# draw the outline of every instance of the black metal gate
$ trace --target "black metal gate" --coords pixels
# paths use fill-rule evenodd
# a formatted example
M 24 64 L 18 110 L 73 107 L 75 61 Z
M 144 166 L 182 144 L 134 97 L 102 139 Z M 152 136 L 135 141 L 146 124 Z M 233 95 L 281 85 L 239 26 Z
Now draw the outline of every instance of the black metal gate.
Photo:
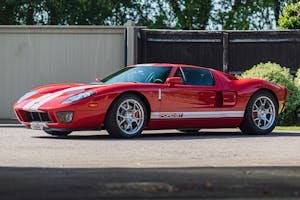
M 300 66 L 300 31 L 187 31 L 165 30 L 160 30 L 140 29 L 137 35 L 138 46 L 137 51 L 137 63 L 180 63 L 196 65 L 213 68 L 235 74 L 238 74 L 250 68 L 254 65 L 263 62 L 271 61 L 286 67 L 290 68 L 293 74 Z

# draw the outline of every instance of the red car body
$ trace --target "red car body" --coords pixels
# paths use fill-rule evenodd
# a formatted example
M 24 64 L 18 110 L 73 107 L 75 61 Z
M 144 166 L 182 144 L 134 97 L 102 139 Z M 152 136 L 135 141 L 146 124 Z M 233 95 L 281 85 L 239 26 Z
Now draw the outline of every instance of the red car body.
M 285 87 L 264 80 L 254 79 L 240 79 L 225 73 L 212 69 L 180 64 L 144 64 L 139 65 L 134 65 L 129 67 L 145 66 L 143 67 L 170 67 L 171 69 L 167 81 L 160 83 L 143 83 L 125 82 L 105 85 L 97 84 L 55 84 L 34 88 L 35 94 L 19 102 L 14 104 L 14 110 L 20 122 L 28 127 L 33 127 L 34 124 L 42 129 L 49 130 L 70 130 L 68 131 L 105 128 L 105 121 L 108 111 L 115 100 L 122 95 L 128 93 L 136 95 L 143 100 L 147 108 L 148 119 L 144 128 L 149 129 L 171 129 L 204 128 L 239 127 L 242 123 L 249 100 L 257 91 L 267 91 L 275 97 L 278 105 L 278 113 L 284 109 L 287 92 Z M 214 84 L 209 86 L 205 85 L 187 85 L 181 83 L 181 78 L 174 77 L 175 73 L 180 68 L 193 68 L 209 70 L 213 77 Z M 75 95 L 86 91 L 95 91 L 93 95 L 73 103 L 66 103 L 62 104 L 63 101 Z M 73 117 L 70 123 L 61 123 L 57 113 L 66 111 L 73 112 Z

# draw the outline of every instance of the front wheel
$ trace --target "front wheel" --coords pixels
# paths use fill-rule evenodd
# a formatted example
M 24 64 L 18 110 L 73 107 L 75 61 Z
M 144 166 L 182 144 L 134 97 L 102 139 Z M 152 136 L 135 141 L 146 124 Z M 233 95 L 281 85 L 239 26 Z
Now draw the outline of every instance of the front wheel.
M 136 95 L 132 94 L 125 94 L 120 97 L 113 102 L 107 114 L 105 121 L 105 127 L 109 134 L 115 137 L 131 138 L 140 135 L 148 120 L 148 115 L 147 111 L 146 106 L 142 99 Z
M 264 91 L 260 91 L 253 95 L 248 103 L 244 116 L 244 118 L 240 126 L 241 131 L 246 134 L 267 134 L 271 132 L 275 127 L 277 121 L 278 115 L 278 103 L 276 99 L 270 92 Z

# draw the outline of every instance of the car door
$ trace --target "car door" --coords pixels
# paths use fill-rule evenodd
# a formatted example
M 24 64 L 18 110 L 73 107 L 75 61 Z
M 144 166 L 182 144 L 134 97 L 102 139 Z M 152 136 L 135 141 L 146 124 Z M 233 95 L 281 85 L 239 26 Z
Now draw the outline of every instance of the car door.
M 218 88 L 216 87 L 214 78 L 210 70 L 202 69 L 204 68 L 188 67 L 178 67 L 173 77 L 181 77 L 183 81 L 183 84 L 176 84 L 172 86 L 167 86 L 161 90 L 161 102 L 160 113 L 156 113 L 156 116 L 151 116 L 164 121 L 164 125 L 168 126 L 169 128 L 186 127 L 196 127 L 200 125 L 201 119 L 209 118 L 216 113 L 212 112 L 216 109 L 218 102 Z M 206 120 L 202 120 L 203 122 Z

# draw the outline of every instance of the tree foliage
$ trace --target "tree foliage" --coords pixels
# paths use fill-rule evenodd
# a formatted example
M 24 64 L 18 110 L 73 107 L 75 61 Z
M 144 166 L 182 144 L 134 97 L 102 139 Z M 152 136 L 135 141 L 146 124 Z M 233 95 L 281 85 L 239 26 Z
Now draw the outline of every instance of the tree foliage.
M 214 24 L 221 26 L 221 29 L 228 30 L 249 30 L 272 29 L 275 25 L 278 19 L 283 7 L 288 0 L 263 0 L 265 1 L 259 0 L 226 0 L 222 1 L 219 1 L 219 5 L 214 8 L 218 9 L 212 12 L 215 14 L 211 17 Z
M 34 2 L 26 0 L 4 0 L 0 1 L 0 24 L 15 25 L 23 24 L 27 25 L 34 24 L 36 19 L 35 18 L 37 11 L 41 9 L 40 6 L 41 1 L 38 0 Z
M 288 94 L 286 104 L 286 108 L 284 112 L 279 116 L 279 121 L 280 125 L 294 125 L 299 124 L 299 119 L 298 114 L 300 103 L 300 90 L 296 86 L 293 81 L 293 77 L 290 73 L 289 69 L 280 66 L 279 64 L 269 62 L 267 63 L 262 63 L 254 66 L 250 69 L 244 72 L 241 76 L 243 78 L 258 78 L 270 81 L 278 84 L 283 85 L 288 88 Z
M 0 24 L 13 25 L 23 24 L 30 25 L 40 24 L 55 25 L 60 25 L 64 24 L 71 25 L 95 25 L 124 24 L 127 20 L 126 18 L 130 8 L 133 8 L 134 2 L 133 0 L 57 0 L 34 0 L 36 1 L 28 0 L 2 0 L 0 3 Z
M 209 19 L 211 10 L 212 8 L 212 1 L 210 0 L 204 0 L 200 1 L 194 0 L 167 0 L 167 1 L 170 5 L 172 11 L 177 21 L 175 28 L 188 30 L 197 29 L 205 29 Z
M 154 0 L 150 1 L 140 0 L 33 0 L 0 0 L 0 24 L 5 25 L 18 25 L 18 24 L 31 25 L 122 25 L 128 20 L 134 21 L 136 25 L 146 26 L 150 28 L 194 29 L 218 29 L 239 30 L 274 28 L 276 22 L 284 6 L 292 0 L 200 0 Z
M 121 5 L 114 4 L 110 1 L 84 0 L 47 0 L 44 5 L 44 9 L 47 14 L 46 16 L 47 18 L 44 23 L 52 25 L 58 24 L 79 25 L 102 25 L 106 24 L 106 21 L 108 17 L 112 16 L 113 10 L 118 8 Z M 118 3 L 122 5 L 122 2 Z M 117 20 L 119 19 L 114 19 Z
M 277 28 L 282 29 L 300 29 L 300 2 L 296 2 L 298 3 L 291 4 L 286 7 L 283 12 L 281 17 L 280 17 L 278 21 L 279 27 Z
M 170 20 L 173 16 L 170 15 L 170 8 L 166 1 L 152 0 L 154 1 L 136 1 L 134 2 L 132 7 L 128 10 L 130 10 L 129 14 L 127 15 L 127 19 L 134 21 L 136 25 L 142 26 L 146 26 L 149 28 L 170 28 L 172 25 L 173 18 L 172 20 Z

